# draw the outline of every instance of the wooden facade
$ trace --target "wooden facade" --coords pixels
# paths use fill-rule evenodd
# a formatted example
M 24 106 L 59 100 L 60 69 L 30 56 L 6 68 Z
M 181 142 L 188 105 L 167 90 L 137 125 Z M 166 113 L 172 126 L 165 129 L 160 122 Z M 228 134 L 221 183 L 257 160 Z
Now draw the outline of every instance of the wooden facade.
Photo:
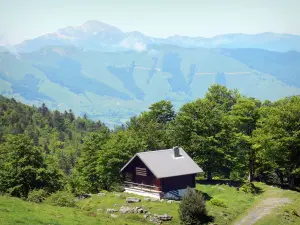
M 159 189 L 160 191 L 160 182 L 141 160 L 137 157 L 132 160 L 132 161 L 126 168 L 123 172 L 122 172 L 124 176 L 126 181 L 134 183 L 152 186 L 156 186 L 158 191 Z

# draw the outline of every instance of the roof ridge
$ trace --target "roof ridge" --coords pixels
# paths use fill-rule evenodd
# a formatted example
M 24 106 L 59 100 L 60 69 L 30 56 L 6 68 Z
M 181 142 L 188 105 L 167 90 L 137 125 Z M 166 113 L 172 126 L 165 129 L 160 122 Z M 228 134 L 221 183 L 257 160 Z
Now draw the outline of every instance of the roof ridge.
M 162 151 L 173 150 L 172 148 L 168 149 L 156 150 L 152 150 L 143 152 L 139 152 L 136 154 L 145 153 L 149 153 Z

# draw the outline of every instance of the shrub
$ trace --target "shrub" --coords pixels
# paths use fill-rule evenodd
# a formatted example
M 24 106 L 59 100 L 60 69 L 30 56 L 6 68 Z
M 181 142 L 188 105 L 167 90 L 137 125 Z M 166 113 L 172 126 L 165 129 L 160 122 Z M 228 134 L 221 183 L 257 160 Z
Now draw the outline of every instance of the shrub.
M 254 194 L 258 192 L 257 188 L 255 186 L 252 182 L 248 182 L 248 181 L 242 185 L 240 189 L 242 191 L 246 193 L 250 193 Z
M 245 178 L 245 174 L 238 171 L 232 171 L 230 174 L 230 180 L 235 181 L 241 181 Z
M 294 209 L 291 210 L 292 215 L 299 217 L 300 217 L 300 216 L 296 210 Z
M 87 211 L 91 211 L 92 209 L 93 208 L 89 205 L 84 205 L 86 206 L 81 207 L 81 209 Z
M 124 188 L 122 184 L 118 183 L 113 183 L 112 185 L 111 183 L 110 190 L 110 191 L 117 192 L 124 192 Z
M 59 191 L 55 193 L 54 193 L 47 198 L 45 202 L 48 204 L 56 206 L 67 207 L 74 207 L 76 206 L 75 201 L 75 196 L 72 194 L 68 192 L 64 191 Z
M 189 225 L 198 225 L 202 224 L 206 222 L 207 216 L 205 201 L 203 195 L 200 193 L 198 193 L 193 190 L 189 188 L 188 188 L 184 196 L 183 197 L 181 202 L 179 206 L 179 216 L 182 223 L 182 224 Z
M 222 200 L 215 198 L 214 198 L 210 200 L 211 204 L 213 204 L 213 205 L 225 208 L 227 208 L 227 206 Z
M 48 193 L 43 189 L 34 189 L 36 190 L 32 190 L 28 195 L 27 200 L 28 201 L 36 203 L 41 203 L 45 200 L 48 195 Z

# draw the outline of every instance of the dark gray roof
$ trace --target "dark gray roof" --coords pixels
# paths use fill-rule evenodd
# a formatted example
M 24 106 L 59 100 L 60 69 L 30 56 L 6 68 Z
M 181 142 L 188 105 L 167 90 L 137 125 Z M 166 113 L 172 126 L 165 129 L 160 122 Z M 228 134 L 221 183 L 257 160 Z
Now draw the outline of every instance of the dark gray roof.
M 204 171 L 189 157 L 189 155 L 181 148 L 179 149 L 181 157 L 174 157 L 174 153 L 173 149 L 160 150 L 154 151 L 142 152 L 138 153 L 133 157 L 131 159 L 121 170 L 122 172 L 126 168 L 135 157 L 139 157 L 153 174 L 158 178 L 172 177 L 177 176 L 192 174 L 200 173 Z

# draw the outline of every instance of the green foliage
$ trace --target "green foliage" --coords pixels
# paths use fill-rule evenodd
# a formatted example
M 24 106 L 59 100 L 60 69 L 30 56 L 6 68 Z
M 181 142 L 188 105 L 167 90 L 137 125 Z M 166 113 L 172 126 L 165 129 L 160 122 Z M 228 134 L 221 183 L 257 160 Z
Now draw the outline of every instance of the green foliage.
M 119 132 L 111 135 L 110 139 L 103 145 L 102 149 L 99 153 L 98 166 L 97 171 L 98 171 L 100 186 L 103 189 L 109 190 L 113 187 L 112 185 L 121 181 L 120 173 L 119 172 L 122 167 L 126 164 L 128 160 L 138 152 L 142 151 L 145 147 L 144 142 L 140 141 L 138 137 L 134 132 L 124 131 Z
M 255 168 L 257 157 L 256 149 L 253 147 L 252 134 L 256 128 L 258 119 L 260 118 L 259 109 L 261 103 L 253 98 L 239 98 L 236 104 L 232 108 L 230 114 L 230 118 L 233 122 L 236 130 L 236 140 L 237 158 L 236 163 L 233 169 L 234 170 L 241 174 L 248 169 L 249 176 L 249 180 L 252 181 L 254 180 Z
M 101 154 L 102 148 L 105 143 L 108 139 L 108 132 L 102 133 L 91 133 L 85 140 L 84 145 L 83 143 L 82 153 L 81 157 L 78 163 L 77 169 L 79 173 L 82 178 L 82 182 L 85 184 L 84 187 L 85 192 L 92 192 L 94 193 L 100 190 L 100 179 L 99 174 L 97 170 L 98 159 L 100 154 Z M 80 178 L 76 178 L 78 182 Z
M 293 209 L 291 210 L 291 214 L 295 216 L 300 217 L 299 212 L 298 214 L 297 210 Z
M 225 91 L 227 93 L 226 89 L 220 86 L 213 86 L 213 92 L 207 94 L 208 98 L 195 100 L 196 101 L 185 104 L 179 111 L 172 126 L 174 142 L 175 145 L 182 146 L 194 159 L 198 164 L 202 166 L 207 175 L 208 180 L 212 180 L 212 174 L 217 172 L 226 173 L 228 177 L 228 172 L 234 163 L 235 151 L 233 146 L 235 139 L 233 131 L 234 127 L 231 121 L 227 115 L 227 108 L 235 101 L 231 94 L 227 94 L 229 99 L 224 100 L 226 94 L 221 94 Z
M 59 191 L 50 195 L 45 201 L 45 203 L 55 206 L 68 207 L 74 207 L 76 206 L 75 201 L 75 197 L 72 193 L 65 191 Z
M 116 183 L 112 183 L 110 186 L 110 191 L 115 192 L 123 192 L 124 190 L 123 184 L 120 182 L 119 183 L 115 182 Z
M 131 131 L 136 134 L 139 139 L 143 141 L 146 145 L 146 149 L 149 150 L 164 149 L 170 147 L 170 130 L 168 129 L 170 124 L 175 118 L 175 112 L 172 105 L 170 101 L 164 101 L 164 100 L 153 104 L 149 107 L 149 111 L 143 113 L 139 116 L 132 117 L 128 123 L 127 121 L 127 129 Z
M 91 133 L 103 134 L 104 137 L 108 136 L 109 132 L 108 128 L 99 121 L 95 122 L 90 120 L 86 117 L 82 118 L 76 118 L 71 110 L 62 113 L 58 111 L 51 112 L 44 103 L 38 108 L 25 105 L 17 102 L 13 99 L 8 99 L 0 96 L 0 174 L 1 176 L 0 193 L 8 193 L 14 196 L 21 196 L 26 198 L 29 191 L 35 189 L 43 188 L 50 193 L 54 192 L 65 186 L 67 181 L 71 180 L 70 177 L 78 159 L 81 154 L 81 150 L 86 137 Z M 94 158 L 85 164 L 92 163 L 96 167 Z M 92 147 L 85 145 L 85 153 Z M 86 183 L 81 186 L 87 187 Z
M 230 90 L 223 86 L 213 85 L 204 97 L 183 105 L 176 114 L 171 101 L 162 101 L 152 104 L 147 111 L 131 118 L 129 122 L 111 131 L 103 123 L 89 120 L 86 113 L 82 118 L 76 118 L 71 110 L 63 112 L 49 110 L 45 104 L 38 108 L 25 105 L 17 102 L 13 99 L 0 98 L 0 193 L 5 193 L 24 198 L 34 189 L 43 189 L 50 194 L 65 187 L 74 194 L 95 193 L 103 189 L 108 190 L 120 191 L 120 186 L 124 178 L 118 172 L 136 152 L 170 148 L 174 146 L 183 147 L 187 152 L 204 171 L 207 180 L 216 179 L 228 179 L 239 181 L 247 179 L 251 181 L 258 180 L 284 185 L 288 184 L 292 188 L 299 188 L 300 184 L 299 154 L 300 144 L 299 140 L 300 120 L 300 97 L 293 97 L 274 102 L 261 102 L 255 99 L 242 96 L 236 91 Z M 243 189 L 250 193 L 254 193 L 250 184 Z
M 151 119 L 156 122 L 165 124 L 174 120 L 175 116 L 175 112 L 172 103 L 169 101 L 163 100 L 161 101 L 153 104 L 149 107 L 149 111 L 148 114 Z
M 44 201 L 48 195 L 48 193 L 43 189 L 37 189 L 30 191 L 28 195 L 27 200 L 28 201 L 36 203 L 40 203 L 44 202 Z
M 88 185 L 85 179 L 77 169 L 75 168 L 72 172 L 72 173 L 69 177 L 68 188 L 70 191 L 71 192 L 76 196 L 86 193 L 86 192 Z
M 217 206 L 225 208 L 227 208 L 227 206 L 224 202 L 224 201 L 217 198 L 214 198 L 210 200 L 211 204 Z
M 9 191 L 12 196 L 24 197 L 26 198 L 29 192 L 34 189 L 47 188 L 50 192 L 55 191 L 61 188 L 61 174 L 56 170 L 51 169 L 51 167 L 46 164 L 42 153 L 39 148 L 34 146 L 32 142 L 27 135 L 9 135 L 5 137 L 5 142 L 0 147 L 0 192 L 4 193 Z
M 284 178 L 286 178 L 290 187 L 294 189 L 296 185 L 300 185 L 300 172 L 299 168 L 300 142 L 300 97 L 291 97 L 293 98 L 280 100 L 269 107 L 264 107 L 261 112 L 262 116 L 258 128 L 255 132 L 255 138 L 256 148 L 261 152 L 261 158 L 264 163 L 268 162 L 270 168 L 274 169 L 280 179 L 282 185 L 284 182 Z
M 189 188 L 188 188 L 185 195 L 184 195 L 182 200 L 179 206 L 179 216 L 182 223 L 182 224 L 187 225 L 198 225 L 206 223 L 207 215 L 205 201 L 203 195 Z
M 255 194 L 257 193 L 257 189 L 254 184 L 255 183 L 250 182 L 246 182 L 241 186 L 240 190 L 246 193 L 250 193 Z

